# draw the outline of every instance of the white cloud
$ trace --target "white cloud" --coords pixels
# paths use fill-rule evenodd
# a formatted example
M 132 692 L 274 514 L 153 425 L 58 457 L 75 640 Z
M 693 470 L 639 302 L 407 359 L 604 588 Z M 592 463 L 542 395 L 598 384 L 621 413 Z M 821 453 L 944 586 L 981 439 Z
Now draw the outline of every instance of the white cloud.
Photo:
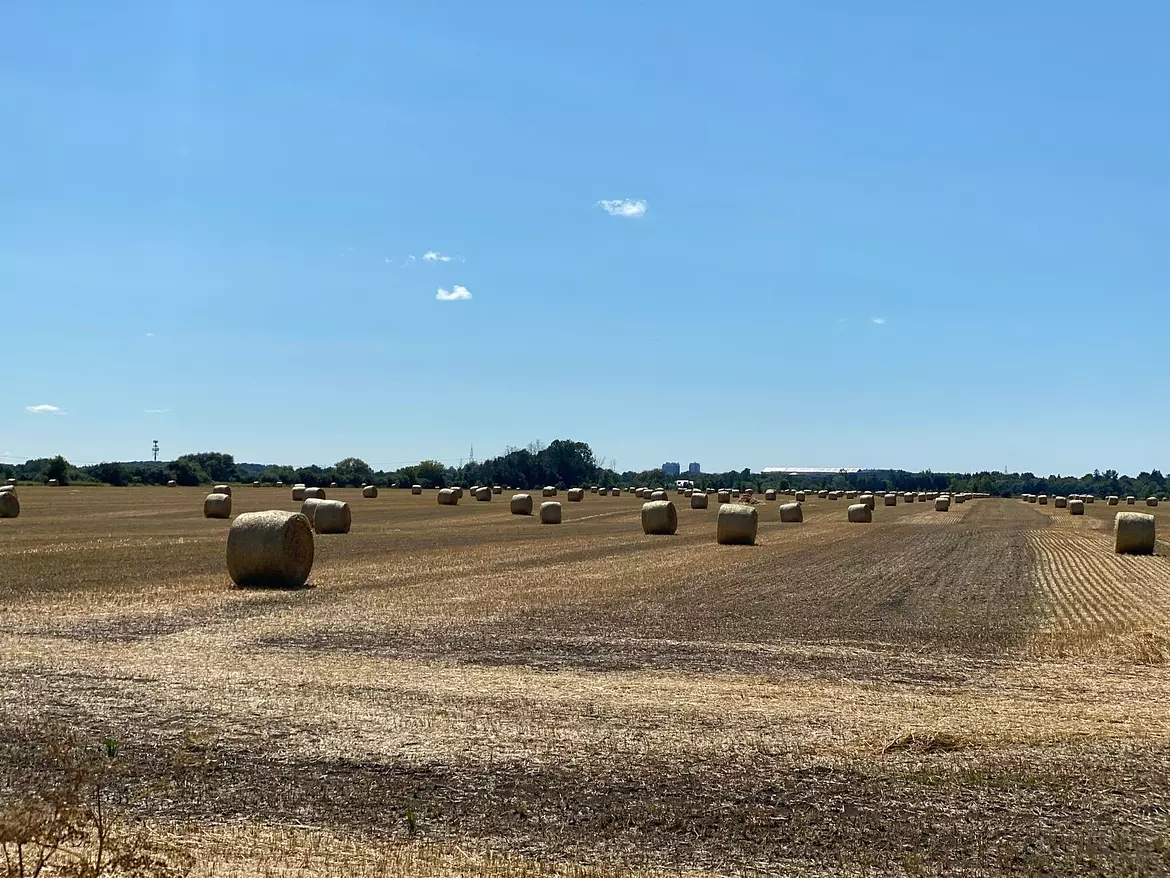
M 886 325 L 886 319 L 881 317 L 872 317 L 871 320 L 872 323 L 878 325 Z
M 610 200 L 601 200 L 596 203 L 612 216 L 628 218 L 638 218 L 644 215 L 648 206 L 644 200 L 626 199 L 614 199 Z
M 145 337 L 151 338 L 155 336 L 156 335 L 152 332 L 149 332 L 145 333 Z
M 403 262 L 401 267 L 405 267 L 410 264 L 416 261 L 415 255 L 408 255 Z
M 468 300 L 472 298 L 470 291 L 465 286 L 456 285 L 449 291 L 441 287 L 437 289 L 436 300 L 441 301 L 451 301 Z
M 53 414 L 66 414 L 59 407 L 49 404 L 41 404 L 39 405 L 34 405 L 26 406 L 26 411 L 35 414 L 44 414 L 48 413 Z
M 163 409 L 148 409 L 144 410 L 144 413 L 153 414 L 162 414 L 171 412 L 172 410 L 168 408 Z
M 437 262 L 442 262 L 446 263 L 451 261 L 453 257 L 441 254 L 432 250 L 428 250 L 423 256 L 424 261 Z

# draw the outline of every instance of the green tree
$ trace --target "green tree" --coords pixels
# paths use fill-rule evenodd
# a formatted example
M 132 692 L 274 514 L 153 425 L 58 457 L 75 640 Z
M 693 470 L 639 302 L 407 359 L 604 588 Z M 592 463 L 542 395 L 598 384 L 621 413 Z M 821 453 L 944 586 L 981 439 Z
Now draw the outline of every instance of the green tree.
M 359 458 L 353 457 L 348 457 L 335 463 L 332 469 L 333 473 L 333 479 L 342 485 L 357 486 L 364 482 L 368 483 L 373 481 L 374 473 L 369 464 Z
M 126 486 L 128 478 L 128 472 L 122 464 L 104 462 L 87 468 L 88 473 L 97 480 L 113 486 Z
M 192 460 L 185 455 L 167 464 L 166 469 L 170 478 L 174 479 L 178 484 L 185 486 L 196 486 L 210 480 L 206 473 Z
M 44 470 L 44 476 L 45 480 L 49 480 L 56 479 L 60 485 L 64 485 L 68 484 L 68 475 L 70 466 L 67 460 L 61 455 L 58 455 L 49 461 Z
M 439 486 L 445 484 L 447 480 L 447 470 L 440 462 L 433 460 L 423 460 L 414 469 L 414 477 L 418 479 L 418 483 L 427 488 Z
M 237 481 L 237 472 L 233 455 L 215 452 L 201 452 L 183 455 L 177 460 L 186 460 L 191 462 L 208 477 L 212 480 L 226 482 Z

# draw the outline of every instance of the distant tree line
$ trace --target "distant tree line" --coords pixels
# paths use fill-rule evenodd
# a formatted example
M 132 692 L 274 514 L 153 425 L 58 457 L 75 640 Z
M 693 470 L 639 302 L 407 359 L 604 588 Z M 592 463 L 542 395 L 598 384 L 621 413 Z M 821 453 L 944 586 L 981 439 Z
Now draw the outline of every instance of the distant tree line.
M 432 459 L 391 471 L 375 470 L 359 457 L 348 457 L 328 467 L 236 463 L 232 454 L 217 452 L 188 453 L 168 462 L 106 462 L 77 468 L 61 456 L 33 459 L 21 464 L 0 464 L 0 477 L 42 483 L 56 478 L 60 484 L 165 485 L 169 480 L 188 486 L 217 483 L 302 483 L 312 486 L 376 484 L 383 487 L 419 484 L 429 489 L 451 485 L 496 484 L 528 489 L 552 484 L 560 488 L 593 485 L 612 487 L 673 485 L 674 480 L 659 469 L 618 472 L 598 461 L 588 443 L 557 439 L 546 446 L 536 441 L 524 448 L 510 447 L 497 457 L 452 468 Z M 1041 477 L 1031 473 L 945 473 L 874 470 L 819 476 L 764 475 L 747 470 L 699 474 L 692 478 L 698 488 L 841 490 L 892 491 L 969 491 L 1009 497 L 1025 493 L 1163 496 L 1168 491 L 1164 475 L 1157 469 L 1130 477 L 1113 470 L 1098 471 L 1080 477 L 1057 475 Z

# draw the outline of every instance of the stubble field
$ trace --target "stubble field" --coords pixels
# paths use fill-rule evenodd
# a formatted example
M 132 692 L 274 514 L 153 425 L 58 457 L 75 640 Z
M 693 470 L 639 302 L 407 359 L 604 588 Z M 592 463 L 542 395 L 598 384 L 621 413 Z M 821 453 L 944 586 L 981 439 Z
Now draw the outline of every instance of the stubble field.
M 696 511 L 680 496 L 678 536 L 644 537 L 632 495 L 566 502 L 560 527 L 508 514 L 507 495 L 440 508 L 434 494 L 385 489 L 372 501 L 355 490 L 329 491 L 355 511 L 351 534 L 319 537 L 310 588 L 294 591 L 238 590 L 228 580 L 223 556 L 229 522 L 201 518 L 202 489 L 20 488 L 21 518 L 0 521 L 0 732 L 9 744 L 32 743 L 43 725 L 118 738 L 136 779 L 168 784 L 145 808 L 152 829 L 194 855 L 196 875 L 596 876 L 678 874 L 1165 874 L 1170 866 L 1170 545 L 1147 558 L 1112 555 L 1112 509 L 1097 501 L 1082 518 L 1015 500 L 981 499 L 936 514 L 926 503 L 877 508 L 872 526 L 845 523 L 846 501 L 809 500 L 802 525 L 780 525 L 775 503 L 762 502 L 758 546 L 718 546 L 714 540 L 716 505 Z M 233 512 L 298 508 L 285 488 L 236 488 Z M 1170 508 L 1155 511 L 1161 537 L 1170 536 Z

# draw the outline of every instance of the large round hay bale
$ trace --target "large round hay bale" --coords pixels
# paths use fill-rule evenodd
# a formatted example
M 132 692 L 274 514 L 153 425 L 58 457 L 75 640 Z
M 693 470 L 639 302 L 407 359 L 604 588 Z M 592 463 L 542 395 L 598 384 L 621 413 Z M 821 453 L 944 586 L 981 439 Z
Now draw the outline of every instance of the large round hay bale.
M 1156 537 L 1156 524 L 1154 515 L 1134 512 L 1117 512 L 1115 519 L 1115 552 L 1121 554 L 1153 554 Z
M 594 485 L 590 487 L 590 493 L 594 494 L 598 493 L 600 489 L 599 486 Z
M 758 529 L 758 512 L 755 506 L 726 503 L 720 506 L 717 518 L 717 543 L 722 544 L 739 544 L 754 545 Z
M 20 506 L 18 498 L 15 492 L 9 491 L 0 494 L 0 518 L 18 518 L 20 511 Z
M 644 495 L 645 489 L 641 487 L 634 488 L 635 497 L 641 499 Z
M 217 492 L 206 495 L 203 506 L 203 513 L 205 518 L 220 519 L 226 519 L 231 517 L 232 500 L 230 495 Z
M 557 488 L 554 486 L 545 486 L 542 490 L 542 497 L 553 497 L 557 496 Z
M 829 490 L 821 490 L 817 492 L 818 499 L 827 499 L 829 495 Z
M 232 496 L 232 489 L 229 485 L 223 484 L 213 486 L 212 493 L 220 493 L 228 496 Z
M 741 491 L 734 489 L 730 492 L 733 499 L 737 499 L 741 497 Z
M 1085 503 L 1090 505 L 1095 503 L 1095 496 L 1090 494 L 1091 495 L 1086 495 L 1081 498 Z
M 488 486 L 479 486 L 473 494 L 475 500 L 482 502 L 491 502 L 493 495 L 492 489 Z
M 229 575 L 239 587 L 302 587 L 307 580 L 312 566 L 314 554 L 314 538 L 308 519 L 298 513 L 273 510 L 240 514 L 233 522 L 228 533 L 226 556 Z
M 599 487 L 596 493 L 600 496 L 608 496 L 609 490 L 605 487 Z
M 1158 497 L 1153 496 L 1147 497 L 1146 503 L 1147 507 L 1157 507 L 1159 503 Z
M 775 489 L 766 489 L 764 493 L 766 501 L 775 501 L 777 498 L 777 493 Z
M 307 489 L 305 485 L 299 483 L 294 485 L 291 491 L 291 496 L 293 501 L 300 502 L 306 500 L 306 493 Z
M 308 498 L 302 502 L 300 512 L 308 519 L 310 526 L 315 528 L 315 515 L 317 507 L 328 501 L 317 498 Z
M 584 497 L 584 488 L 570 488 L 567 493 L 567 498 L 569 502 L 582 502 Z
M 847 520 L 851 523 L 872 523 L 872 510 L 865 504 L 858 503 L 850 505 L 847 510 Z
M 779 520 L 783 523 L 798 523 L 803 521 L 803 508 L 801 502 L 792 502 L 779 505 Z
M 307 487 L 304 491 L 304 498 L 307 499 L 313 498 L 318 499 L 326 499 L 326 492 L 324 488 L 318 487 Z
M 1067 508 L 1068 499 L 1064 496 L 1055 496 L 1053 503 L 1054 507 L 1059 509 L 1062 508 Z
M 829 500 L 835 501 L 841 498 L 840 492 L 834 491 L 830 491 L 827 496 Z
M 1109 495 L 1106 499 L 1107 505 L 1112 506 L 1117 506 L 1119 503 L 1119 497 L 1115 495 Z
M 1048 505 L 1048 496 L 1044 494 L 1040 494 L 1037 498 L 1038 505 Z
M 18 480 L 15 478 L 8 478 L 5 483 L 10 486 L 15 486 L 18 484 Z
M 562 507 L 560 503 L 555 501 L 542 502 L 539 508 L 539 520 L 541 524 L 560 524 L 562 520 Z
M 253 481 L 252 485 L 253 485 L 254 488 L 258 488 L 261 487 L 261 482 L 257 480 L 258 481 Z
M 1135 505 L 1136 501 L 1136 497 L 1132 495 L 1128 495 L 1126 498 L 1126 505 Z
M 503 487 L 499 485 L 493 485 L 491 490 L 494 495 L 501 495 L 503 491 Z
M 732 496 L 731 492 L 726 490 L 720 490 L 717 494 L 717 502 L 721 504 L 727 504 L 731 502 Z
M 411 495 L 422 495 L 422 486 L 418 484 L 412 484 L 411 489 Z
M 283 487 L 283 482 L 279 480 L 275 482 L 275 486 L 279 488 L 279 487 Z
M 869 507 L 872 512 L 876 507 L 876 497 L 871 493 L 866 492 L 862 494 L 857 498 L 859 502 Z
M 846 499 L 858 499 L 859 492 L 855 490 L 846 490 L 845 495 Z
M 377 499 L 379 492 L 377 486 L 373 485 L 367 485 L 362 488 L 362 497 L 368 499 Z
M 690 498 L 691 502 L 690 505 L 692 509 L 707 509 L 709 495 L 702 492 L 696 492 Z
M 806 502 L 807 496 L 806 491 L 796 491 L 794 496 L 797 502 Z
M 663 501 L 668 500 L 668 493 L 664 490 L 658 490 L 651 492 L 649 500 L 653 501 Z
M 898 496 L 893 493 L 888 493 L 883 496 L 883 504 L 887 507 L 893 507 L 897 506 Z
M 527 493 L 519 493 L 512 496 L 510 503 L 510 510 L 512 514 L 521 515 L 531 515 L 533 508 L 533 499 L 531 495 Z
M 16 486 L 11 484 L 0 485 L 0 493 L 9 493 L 16 494 Z
M 902 498 L 904 503 L 912 503 L 916 502 L 917 496 L 914 492 L 907 492 Z
M 167 481 L 167 487 L 177 487 L 177 481 L 172 479 Z M 56 486 L 55 484 L 57 480 L 49 480 L 49 486 Z
M 464 490 L 462 486 L 455 486 L 450 489 L 454 494 L 457 500 L 461 500 L 464 495 Z
M 1085 512 L 1085 501 L 1082 499 L 1075 499 L 1068 502 L 1068 510 L 1070 515 L 1079 515 L 1083 516 Z
M 934 511 L 939 512 L 948 512 L 950 507 L 950 497 L 946 495 L 941 495 L 934 500 Z
M 443 488 L 438 491 L 438 505 L 457 505 L 460 498 L 455 489 L 449 488 Z
M 673 502 L 659 499 L 642 504 L 641 519 L 644 534 L 651 535 L 672 535 L 676 533 L 678 524 L 678 517 L 676 508 Z
M 312 521 L 313 530 L 318 534 L 344 534 L 349 533 L 352 521 L 351 511 L 348 503 L 335 500 L 317 500 Z
M 337 488 L 339 484 L 335 481 L 331 481 L 329 487 L 332 488 Z M 364 482 L 363 485 L 364 487 Z

